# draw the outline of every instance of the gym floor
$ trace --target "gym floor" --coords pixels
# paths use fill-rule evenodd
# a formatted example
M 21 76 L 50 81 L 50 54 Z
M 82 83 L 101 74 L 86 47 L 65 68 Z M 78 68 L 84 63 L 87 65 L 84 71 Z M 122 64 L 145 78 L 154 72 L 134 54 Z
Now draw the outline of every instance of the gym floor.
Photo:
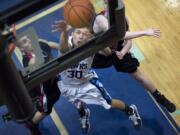
M 116 73 L 113 68 L 103 69 L 97 70 L 100 79 L 111 95 L 113 97 L 121 99 L 130 104 L 133 103 L 137 105 L 142 116 L 143 124 L 142 130 L 138 131 L 135 131 L 125 115 L 115 110 L 107 111 L 98 106 L 90 106 L 91 110 L 91 130 L 89 134 L 96 135 L 111 135 L 109 134 L 117 135 L 121 134 L 126 135 L 178 135 L 180 130 L 178 125 L 175 123 L 179 123 L 179 102 L 180 97 L 179 92 L 180 86 L 178 82 L 180 74 L 179 51 L 178 43 L 180 43 L 178 36 L 180 32 L 178 25 L 180 21 L 179 2 L 180 1 L 176 0 L 173 2 L 177 2 L 177 6 L 171 6 L 173 1 L 168 5 L 167 1 L 160 0 L 158 1 L 153 0 L 149 1 L 145 1 L 129 0 L 130 1 L 125 1 L 126 11 L 128 17 L 130 21 L 130 27 L 132 31 L 153 27 L 159 28 L 162 32 L 162 36 L 160 39 L 148 38 L 135 39 L 135 43 L 138 49 L 142 53 L 144 57 L 141 62 L 141 70 L 146 73 L 163 93 L 174 102 L 177 104 L 177 111 L 170 116 L 165 110 L 158 106 L 139 84 L 128 75 L 121 73 Z M 80 128 L 78 115 L 74 107 L 62 97 L 56 104 L 53 112 L 50 117 L 47 117 L 41 124 L 41 129 L 44 135 L 50 135 L 48 134 L 57 135 L 55 134 L 67 135 L 82 134 Z M 33 27 L 40 38 L 43 38 L 52 41 L 58 42 L 58 38 L 59 33 L 51 33 L 51 26 L 55 20 L 62 19 L 62 0 L 61 0 L 55 5 L 53 5 L 44 11 L 32 16 L 28 22 L 28 20 L 24 20 L 17 25 L 18 32 L 24 31 L 29 27 Z M 0 135 L 21 134 L 27 134 L 28 131 L 21 125 L 11 122 L 5 124 L 0 120 L 1 127 L 0 128 Z M 98 8 L 97 10 L 101 10 L 101 0 L 92 0 Z M 3 114 L 6 109 L 5 107 L 1 107 L 0 114 Z M 8 5 L 6 0 L 4 3 Z M 38 15 L 42 17 L 37 18 Z M 175 118 L 175 121 L 171 118 Z

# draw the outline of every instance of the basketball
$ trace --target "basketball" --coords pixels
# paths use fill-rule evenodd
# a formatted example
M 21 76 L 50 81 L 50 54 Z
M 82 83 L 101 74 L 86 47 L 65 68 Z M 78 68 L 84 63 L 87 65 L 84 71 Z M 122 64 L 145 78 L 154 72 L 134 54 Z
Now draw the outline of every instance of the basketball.
M 64 9 L 64 18 L 68 24 L 75 28 L 79 28 L 86 27 L 90 26 L 93 20 L 95 13 L 94 8 L 90 1 L 88 0 L 70 0 L 65 4 Z

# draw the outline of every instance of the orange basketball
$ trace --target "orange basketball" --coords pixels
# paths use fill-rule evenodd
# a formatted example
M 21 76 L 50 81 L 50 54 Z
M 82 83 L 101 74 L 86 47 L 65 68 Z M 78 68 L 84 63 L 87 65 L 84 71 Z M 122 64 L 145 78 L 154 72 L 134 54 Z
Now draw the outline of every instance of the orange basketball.
M 75 28 L 80 28 L 90 26 L 93 20 L 95 13 L 94 8 L 90 1 L 88 0 L 70 0 L 65 4 L 64 9 L 64 18 L 68 24 Z

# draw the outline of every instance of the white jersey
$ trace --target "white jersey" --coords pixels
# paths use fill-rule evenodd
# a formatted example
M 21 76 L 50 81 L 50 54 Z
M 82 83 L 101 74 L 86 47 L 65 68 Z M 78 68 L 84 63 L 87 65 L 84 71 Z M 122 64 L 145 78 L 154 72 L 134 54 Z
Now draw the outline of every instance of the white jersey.
M 92 70 L 90 70 L 92 62 L 93 62 L 93 58 L 92 56 L 83 60 L 71 67 L 60 73 L 61 77 L 61 79 L 58 83 L 58 86 L 63 96 L 65 96 L 68 100 L 76 106 L 76 101 L 80 101 L 87 104 L 94 104 L 103 106 L 105 109 L 109 109 L 112 107 L 109 105 L 109 101 L 111 101 L 111 97 L 110 96 L 103 87 L 103 86 L 97 79 L 98 77 L 96 73 Z M 95 80 L 99 83 L 93 83 L 93 78 L 97 78 Z M 70 45 L 72 48 L 71 39 L 71 38 L 69 38 Z
M 94 72 L 91 72 L 90 70 L 93 59 L 93 57 L 89 57 L 85 59 L 76 64 L 70 68 L 69 68 L 64 71 L 60 73 L 62 82 L 65 84 L 70 84 L 68 85 L 75 84 L 82 84 L 88 81 L 95 76 Z
M 64 84 L 69 84 L 67 85 L 76 84 L 82 84 L 88 81 L 95 76 L 97 75 L 95 73 L 90 71 L 91 66 L 93 61 L 93 57 L 91 56 L 81 61 L 70 68 L 69 68 L 64 71 L 60 73 L 61 79 Z M 69 41 L 69 43 L 72 48 L 72 43 L 71 41 L 72 37 L 70 37 L 68 43 Z

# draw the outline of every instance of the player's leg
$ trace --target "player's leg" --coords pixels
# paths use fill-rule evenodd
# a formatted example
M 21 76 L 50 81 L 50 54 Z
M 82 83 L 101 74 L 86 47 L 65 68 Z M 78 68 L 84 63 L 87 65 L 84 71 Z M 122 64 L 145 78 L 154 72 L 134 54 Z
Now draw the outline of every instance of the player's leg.
M 67 85 L 62 82 L 63 81 L 58 81 L 58 86 L 61 91 L 62 95 L 62 96 L 66 97 L 68 101 L 72 103 L 76 108 L 78 111 L 80 117 L 80 121 L 81 127 L 83 133 L 88 133 L 90 129 L 89 116 L 90 118 L 90 110 L 87 108 L 86 103 L 86 97 L 89 95 L 86 95 L 86 90 L 85 86 L 74 85 L 70 86 L 72 85 Z M 82 90 L 84 87 L 84 91 L 80 91 L 80 87 Z M 83 102 L 84 97 L 85 99 Z M 79 93 L 80 92 L 82 93 Z
M 41 133 L 39 129 L 39 123 L 34 123 L 33 121 L 29 121 L 25 123 L 25 127 L 29 129 L 30 133 L 30 135 L 41 135 Z
M 126 115 L 128 115 L 129 119 L 132 123 L 135 129 L 139 130 L 140 129 L 142 125 L 142 121 L 137 108 L 136 105 L 133 104 L 129 106 L 129 105 L 126 104 L 122 101 L 118 99 L 112 99 L 111 103 L 111 107 L 117 109 L 121 110 L 121 111 L 125 112 Z
M 35 88 L 30 92 L 32 100 L 33 100 L 33 102 L 37 109 L 37 111 L 34 115 L 32 119 L 26 122 L 25 123 L 25 127 L 29 129 L 30 133 L 30 135 L 41 135 L 41 133 L 39 129 L 39 123 L 45 116 L 45 114 L 43 112 L 43 103 L 42 99 L 43 95 L 41 91 L 40 86 L 38 86 Z
M 76 100 L 74 104 L 78 111 L 80 117 L 80 121 L 82 132 L 86 134 L 87 133 L 89 132 L 90 128 L 90 124 L 89 120 L 90 114 L 90 110 L 91 109 L 87 108 L 86 104 L 80 101 L 81 100 Z
M 102 96 L 111 107 L 112 108 L 114 108 L 122 111 L 126 113 L 124 114 L 127 114 L 130 120 L 133 124 L 133 125 L 135 128 L 136 129 L 140 129 L 142 125 L 142 123 L 141 118 L 139 114 L 136 106 L 134 105 L 130 105 L 132 106 L 126 105 L 123 101 L 116 99 L 112 99 L 108 92 L 106 90 L 103 86 L 103 84 L 97 79 L 99 78 L 94 78 L 89 81 L 93 84 L 93 85 L 97 87 L 97 88 L 100 92 Z
M 52 112 L 52 109 L 55 103 L 57 102 L 61 95 L 60 89 L 58 87 L 57 83 L 59 80 L 60 79 L 58 75 L 57 77 L 55 77 L 43 83 L 43 89 L 46 99 L 45 97 L 46 103 L 44 105 L 44 114 L 45 112 L 47 116 L 48 115 Z
M 41 133 L 39 129 L 39 123 L 46 115 L 43 113 L 39 111 L 37 111 L 31 120 L 30 120 L 26 122 L 24 123 L 26 124 L 24 124 L 27 129 L 28 127 L 28 129 L 30 133 L 30 135 L 41 135 Z
M 54 78 L 49 80 L 40 85 L 33 90 L 32 91 L 31 96 L 32 96 L 34 100 L 33 101 L 35 104 L 38 111 L 36 112 L 31 121 L 26 122 L 25 126 L 29 129 L 31 135 L 41 135 L 41 133 L 38 126 L 39 126 L 39 123 L 41 120 L 52 112 L 52 108 L 56 101 L 59 99 L 60 93 L 59 89 L 57 85 L 57 81 L 58 81 L 57 77 Z
M 140 64 L 138 60 L 134 57 L 133 57 L 131 53 L 127 53 L 123 58 L 122 60 L 119 60 L 118 57 L 114 58 L 114 65 L 117 71 L 119 72 L 123 72 L 128 73 L 136 80 L 145 88 L 145 90 L 149 91 L 153 96 L 156 100 L 156 101 L 162 105 L 170 112 L 174 112 L 176 109 L 175 105 L 170 101 L 163 95 L 160 93 L 148 77 L 139 70 L 138 68 Z M 122 48 L 119 44 L 119 48 L 121 49 Z
M 176 106 L 162 94 L 159 92 L 149 78 L 139 70 L 137 69 L 135 72 L 131 73 L 132 76 L 143 85 L 145 89 L 151 93 L 158 103 L 165 107 L 169 112 L 174 112 L 176 110 Z

